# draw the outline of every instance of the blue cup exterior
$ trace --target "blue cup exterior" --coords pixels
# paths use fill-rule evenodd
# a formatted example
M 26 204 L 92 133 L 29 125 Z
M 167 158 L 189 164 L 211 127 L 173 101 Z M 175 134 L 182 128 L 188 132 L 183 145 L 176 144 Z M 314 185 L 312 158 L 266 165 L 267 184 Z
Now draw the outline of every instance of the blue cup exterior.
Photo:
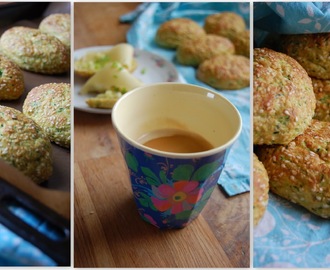
M 224 149 L 220 152 L 212 155 L 193 159 L 189 158 L 174 158 L 157 155 L 137 148 L 129 143 L 119 136 L 122 152 L 130 175 L 131 185 L 138 211 L 143 220 L 161 229 L 182 228 L 186 226 L 194 220 L 203 209 L 217 184 L 218 179 L 223 169 L 230 147 Z

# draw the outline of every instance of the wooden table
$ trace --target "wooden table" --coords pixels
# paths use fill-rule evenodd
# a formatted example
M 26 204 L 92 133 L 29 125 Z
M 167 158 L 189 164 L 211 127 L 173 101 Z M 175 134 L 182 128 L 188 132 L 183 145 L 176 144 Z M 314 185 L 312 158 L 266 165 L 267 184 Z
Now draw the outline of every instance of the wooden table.
M 111 121 L 111 115 L 98 115 L 75 110 L 74 115 L 75 124 L 74 151 L 74 196 L 74 259 L 75 267 L 233 267 L 237 268 L 250 267 L 250 236 L 249 193 L 229 198 L 217 187 L 214 191 L 208 203 L 198 218 L 186 228 L 178 230 L 160 230 L 155 227 L 144 222 L 139 216 L 134 202 L 127 171 Z M 134 9 L 139 3 L 74 3 L 74 18 L 75 32 L 74 39 L 75 49 L 91 46 L 115 44 L 121 42 L 125 42 L 125 34 L 131 25 L 119 24 L 118 17 Z

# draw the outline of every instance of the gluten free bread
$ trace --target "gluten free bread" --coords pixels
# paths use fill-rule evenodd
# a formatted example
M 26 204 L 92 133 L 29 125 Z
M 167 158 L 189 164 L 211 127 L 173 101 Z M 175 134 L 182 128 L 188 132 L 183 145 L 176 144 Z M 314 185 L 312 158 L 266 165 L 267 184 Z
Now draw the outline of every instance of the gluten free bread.
M 188 18 L 175 18 L 161 24 L 156 33 L 155 41 L 159 45 L 166 48 L 175 49 L 184 42 L 189 41 L 198 40 L 206 35 L 205 31 L 199 24 L 192 20 Z
M 63 43 L 57 37 L 41 32 L 40 30 L 27 27 L 17 26 L 9 29 L 3 33 L 0 39 L 0 48 L 1 52 L 20 67 L 25 70 L 43 74 L 58 74 L 66 72 L 70 69 L 70 56 L 69 52 Z
M 263 146 L 258 152 L 259 159 L 263 162 L 269 177 L 270 190 L 282 197 L 304 207 L 315 214 L 324 218 L 330 218 L 330 123 L 316 120 L 313 120 L 311 124 L 302 135 L 300 135 L 286 145 Z
M 70 50 L 71 44 L 71 19 L 70 14 L 59 13 L 55 13 L 48 16 L 43 19 L 39 25 L 39 30 L 42 32 L 52 35 L 56 37 L 66 46 L 68 50 Z
M 264 215 L 265 214 L 268 203 L 269 195 L 268 197 L 269 187 L 269 180 L 267 172 L 263 164 L 259 161 L 258 157 L 254 154 L 253 155 L 253 222 L 254 226 L 256 226 Z
M 34 120 L 44 131 L 48 136 L 51 141 L 63 147 L 69 148 L 71 139 L 71 95 L 70 84 L 64 83 L 47 83 L 33 88 L 28 94 L 23 105 L 23 113 Z
M 23 93 L 24 91 L 24 79 L 23 74 L 19 67 L 13 62 L 11 61 L 6 57 L 0 54 L 0 100 L 15 100 L 19 98 Z
M 0 105 L 0 158 L 4 160 L 31 178 L 35 183 L 40 183 L 46 180 L 51 176 L 53 168 L 52 165 L 52 151 L 51 144 L 47 136 L 39 125 L 19 111 L 12 108 Z
M 307 73 L 296 60 L 284 54 L 265 48 L 256 48 L 254 51 L 254 70 L 253 75 L 254 79 L 253 94 L 253 133 L 254 131 L 253 140 L 254 144 L 287 144 L 297 136 L 303 133 L 305 129 L 309 126 L 314 115 L 316 101 L 311 80 Z
M 77 58 L 74 63 L 74 69 L 76 74 L 80 76 L 88 78 L 94 75 L 108 64 L 112 62 L 118 62 L 126 69 L 130 72 L 134 71 L 137 65 L 137 63 L 134 57 L 134 49 L 132 45 L 125 43 L 121 43 L 116 45 L 109 49 L 105 50 L 90 51 L 81 57 Z
M 281 50 L 299 62 L 311 77 L 314 77 L 320 79 L 330 79 L 330 33 L 319 33 L 317 34 L 308 34 L 286 35 L 281 35 Z
M 250 63 L 249 59 L 243 56 L 239 55 L 221 54 L 213 58 L 208 59 L 202 62 L 198 67 L 196 77 L 201 81 L 217 89 L 230 90 L 234 90 L 239 89 L 250 86 Z
M 184 65 L 197 66 L 205 60 L 212 58 L 220 54 L 235 54 L 235 47 L 229 39 L 215 35 L 206 35 L 206 36 L 198 40 L 191 41 L 185 42 L 178 46 L 176 53 L 176 57 L 179 63 Z
M 313 118 L 318 120 L 330 122 L 330 80 L 323 80 L 312 78 L 313 88 L 315 94 L 316 100 L 316 104 L 315 113 Z
M 238 14 L 231 12 L 220 12 L 222 13 L 218 13 L 212 14 L 206 17 L 204 27 L 206 33 L 210 34 L 214 34 L 230 38 L 234 36 L 238 35 L 246 29 L 246 25 L 244 19 Z

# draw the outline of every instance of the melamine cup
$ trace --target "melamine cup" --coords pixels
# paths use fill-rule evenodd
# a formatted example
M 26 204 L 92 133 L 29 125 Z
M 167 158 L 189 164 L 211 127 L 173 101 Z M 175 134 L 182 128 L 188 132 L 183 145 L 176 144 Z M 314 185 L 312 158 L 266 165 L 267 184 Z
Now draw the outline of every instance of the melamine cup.
M 112 111 L 112 121 L 119 140 L 123 157 L 126 162 L 137 209 L 142 219 L 159 228 L 182 228 L 186 226 L 198 216 L 206 204 L 217 183 L 224 166 L 231 147 L 241 132 L 242 122 L 240 114 L 233 104 L 217 92 L 195 85 L 179 83 L 160 83 L 146 85 L 135 89 L 127 93 L 118 100 Z M 146 146 L 141 142 L 141 137 L 146 134 L 165 129 L 188 131 L 200 135 L 213 145 L 212 149 L 204 151 L 191 153 L 177 153 L 157 150 Z

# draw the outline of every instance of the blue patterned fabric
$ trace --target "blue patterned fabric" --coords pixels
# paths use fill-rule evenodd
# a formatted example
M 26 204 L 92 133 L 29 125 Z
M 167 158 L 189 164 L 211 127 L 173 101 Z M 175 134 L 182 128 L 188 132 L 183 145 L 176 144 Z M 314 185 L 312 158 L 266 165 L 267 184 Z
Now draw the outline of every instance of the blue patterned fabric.
M 315 33 L 330 32 L 330 2 L 286 2 L 268 2 L 254 3 L 253 8 L 254 6 L 254 38 L 256 46 L 261 46 L 262 42 L 269 33 L 278 34 L 300 34 Z
M 330 2 L 268 2 L 264 3 L 254 3 L 254 26 L 265 31 L 286 34 L 311 33 L 330 32 Z
M 330 224 L 329 220 L 323 219 L 316 216 L 309 212 L 305 209 L 273 194 L 270 194 L 270 202 L 263 218 L 254 230 L 254 252 L 253 261 L 254 267 L 271 268 L 330 268 Z
M 184 66 L 178 64 L 175 59 L 175 51 L 162 48 L 157 45 L 154 40 L 156 32 L 161 23 L 173 18 L 182 17 L 193 19 L 202 26 L 206 17 L 211 14 L 226 11 L 231 11 L 240 14 L 245 20 L 249 27 L 250 3 L 182 3 L 176 2 L 174 3 L 146 3 L 142 4 L 134 11 L 121 17 L 121 22 L 131 22 L 132 26 L 127 34 L 127 41 L 133 46 L 137 48 L 152 52 L 161 56 L 175 65 L 180 75 L 181 81 L 202 86 L 214 90 L 214 89 L 196 79 L 195 76 L 196 68 Z M 250 151 L 250 88 L 243 88 L 245 89 L 231 91 L 227 90 L 219 92 L 233 103 L 240 112 L 243 122 L 242 133 L 237 141 L 233 146 L 230 153 L 224 170 L 218 182 L 230 196 L 249 191 L 250 185 L 250 159 L 249 155 Z

